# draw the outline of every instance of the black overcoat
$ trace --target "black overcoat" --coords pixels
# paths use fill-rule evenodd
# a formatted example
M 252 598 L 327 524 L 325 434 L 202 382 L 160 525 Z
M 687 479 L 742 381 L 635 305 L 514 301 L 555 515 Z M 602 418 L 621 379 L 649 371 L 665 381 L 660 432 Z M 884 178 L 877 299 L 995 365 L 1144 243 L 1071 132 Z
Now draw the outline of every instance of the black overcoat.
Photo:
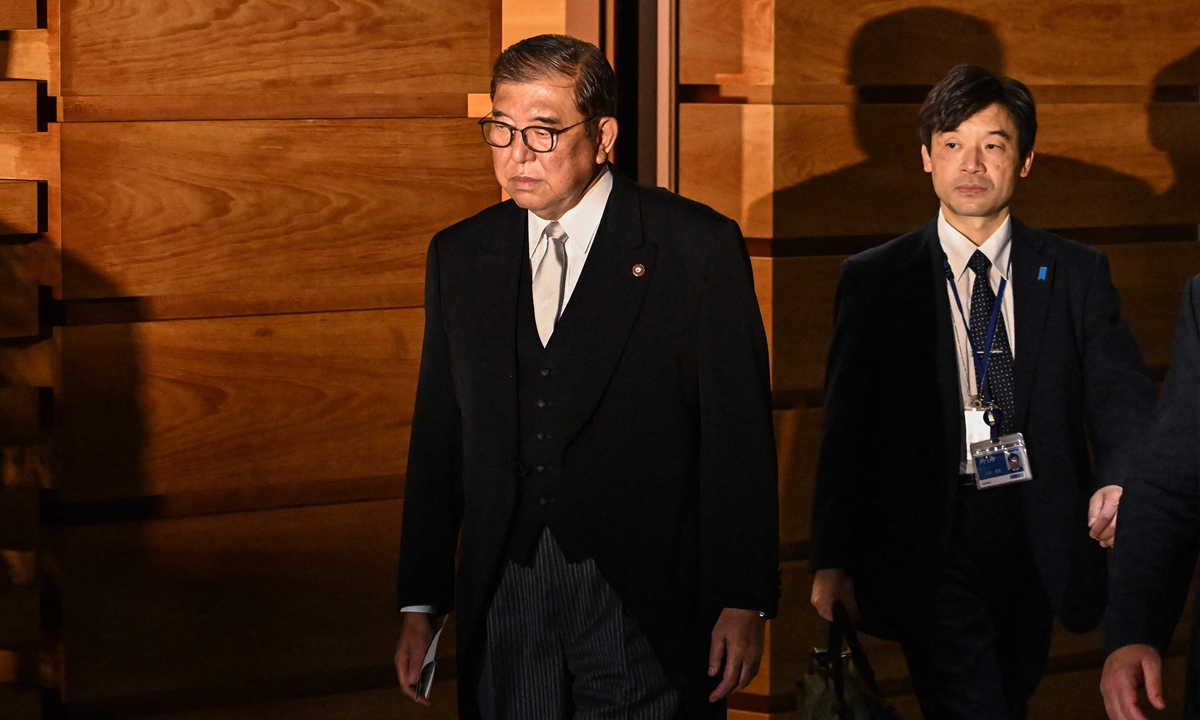
M 706 675 L 710 632 L 722 607 L 775 611 L 779 592 L 777 478 L 766 340 L 745 245 L 736 223 L 703 206 L 663 190 L 641 187 L 613 169 L 614 185 L 588 258 L 552 341 L 578 381 L 559 403 L 565 446 L 556 508 L 650 640 L 669 677 L 683 695 L 685 716 L 712 717 L 724 712 L 704 699 L 713 683 Z M 520 264 L 529 260 L 526 212 L 508 200 L 440 232 L 430 244 L 427 265 L 425 334 L 411 436 L 398 580 L 399 606 L 428 604 L 457 611 L 460 714 L 467 719 L 477 717 L 476 694 L 485 615 L 499 577 L 517 498 L 518 406 L 515 333 Z
M 846 260 L 838 287 L 834 336 L 827 368 L 825 418 L 813 508 L 812 569 L 845 568 L 852 573 L 865 632 L 902 641 L 916 614 L 925 609 L 948 548 L 965 439 L 958 366 L 942 251 L 935 220 L 906 235 Z M 1024 434 L 1034 479 L 1019 486 L 1030 545 L 1046 591 L 1064 625 L 1080 633 L 1098 625 L 1107 597 L 1106 552 L 1088 535 L 1087 510 L 1093 492 L 1104 485 L 1122 485 L 1136 441 L 1153 413 L 1154 391 L 1135 339 L 1120 314 L 1120 303 L 1104 253 L 1012 220 L 1011 263 L 1015 339 L 1016 429 Z

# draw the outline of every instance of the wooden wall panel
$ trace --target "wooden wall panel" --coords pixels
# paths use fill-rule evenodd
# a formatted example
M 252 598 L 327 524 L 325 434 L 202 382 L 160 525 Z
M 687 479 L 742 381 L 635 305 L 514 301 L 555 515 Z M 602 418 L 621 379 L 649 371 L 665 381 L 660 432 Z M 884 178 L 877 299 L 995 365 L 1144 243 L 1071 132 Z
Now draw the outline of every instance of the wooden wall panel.
M 811 536 L 812 497 L 823 416 L 822 409 L 779 410 L 774 413 L 776 442 L 778 450 L 779 470 L 780 540 L 785 559 L 798 559 L 788 556 L 794 554 L 806 557 L 804 551 Z
M 746 237 L 771 237 L 773 230 L 772 193 L 775 188 L 775 107 L 760 105 L 681 104 L 678 113 L 679 129 L 678 133 L 679 193 L 705 204 L 738 221 Z M 791 142 L 786 136 L 780 136 L 780 143 Z M 829 169 L 837 168 L 836 162 Z
M 1200 18 L 1177 0 L 1119 0 L 1102 6 L 1073 4 L 1065 0 L 972 3 L 966 0 L 949 0 L 938 7 L 913 7 L 911 3 L 859 0 L 843 3 L 818 3 L 802 0 L 680 0 L 681 82 L 708 84 L 775 84 L 777 88 L 804 85 L 915 85 L 935 83 L 952 65 L 967 61 L 1001 70 L 1031 85 L 1200 85 L 1200 66 L 1178 62 L 1200 47 Z M 757 67 L 773 67 L 773 78 L 746 73 L 746 56 L 767 54 Z M 751 41 L 769 31 L 773 34 L 773 44 Z
M 825 368 L 833 329 L 833 304 L 844 255 L 770 259 L 774 289 L 771 330 L 774 359 L 772 370 L 773 387 L 778 397 L 797 391 L 805 391 L 823 388 Z
M 1147 243 L 1147 244 L 1102 246 L 1102 250 L 1108 255 L 1114 283 L 1121 295 L 1123 316 L 1133 330 L 1147 364 L 1160 369 L 1170 365 L 1174 329 L 1185 283 L 1194 275 L 1200 273 L 1200 243 Z
M 38 90 L 36 81 L 26 80 L 0 80 L 0 133 L 19 133 L 38 132 Z
M 0 8 L 0 31 L 7 30 L 34 28 L 38 27 L 38 0 L 7 0 Z
M 0 235 L 34 234 L 39 231 L 39 213 L 38 186 L 36 182 L 26 181 L 0 180 Z
M 493 0 L 441 3 L 397 2 L 386 0 L 299 0 L 282 4 L 265 0 L 218 0 L 214 2 L 159 0 L 77 0 L 63 3 L 61 22 L 62 95 L 165 95 L 285 93 L 312 90 L 341 93 L 486 92 L 497 38 L 493 36 Z
M 566 32 L 568 9 L 568 0 L 503 0 L 502 5 L 503 28 L 501 45 L 505 48 L 520 40 L 541 34 L 548 33 L 562 34 Z
M 254 502 L 255 493 L 280 485 L 377 478 L 400 494 L 423 325 L 421 309 L 68 327 L 62 330 L 64 384 L 59 407 L 63 473 L 61 495 L 64 500 L 201 493 L 225 495 L 229 503 Z
M 770 85 L 775 79 L 775 3 L 768 0 L 680 0 L 678 5 L 679 27 L 679 83 L 690 84 Z
M 395 571 L 402 506 L 401 500 L 74 528 L 61 531 L 61 547 L 65 701 L 75 703 L 127 700 L 157 695 L 164 703 L 219 702 L 256 686 L 309 677 L 308 687 L 318 687 L 329 676 L 374 678 L 391 666 L 400 620 L 395 607 Z
M 425 253 L 430 237 L 438 230 L 496 201 L 489 152 L 469 120 L 363 120 L 359 121 L 118 123 L 67 125 L 63 127 L 63 175 L 64 297 L 81 298 L 388 285 L 423 281 Z
M 684 104 L 680 110 L 680 192 L 737 219 L 750 237 L 817 237 L 859 235 L 898 235 L 923 223 L 935 214 L 937 199 L 921 166 L 916 105 L 760 105 Z M 1200 184 L 1195 171 L 1200 165 L 1200 104 L 1140 104 L 1045 105 L 1040 108 L 1037 153 L 1030 177 L 1019 185 L 1013 213 L 1029 224 L 1049 228 L 1200 224 Z M 765 151 L 751 149 L 765 138 L 775 138 Z M 760 181 L 768 169 L 774 174 L 770 184 Z M 752 189 L 747 186 L 748 178 L 759 179 Z

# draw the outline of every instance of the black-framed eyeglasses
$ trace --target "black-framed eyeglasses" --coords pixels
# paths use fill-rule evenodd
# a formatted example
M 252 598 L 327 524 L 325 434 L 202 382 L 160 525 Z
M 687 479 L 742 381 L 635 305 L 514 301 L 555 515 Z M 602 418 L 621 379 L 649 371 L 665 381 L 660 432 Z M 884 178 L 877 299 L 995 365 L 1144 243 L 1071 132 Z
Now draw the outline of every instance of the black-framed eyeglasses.
M 595 119 L 593 116 L 566 127 L 560 128 L 554 128 L 543 126 L 530 126 L 519 129 L 506 123 L 488 118 L 484 118 L 478 121 L 484 138 L 489 145 L 499 148 L 508 147 L 513 141 L 517 133 L 521 134 L 524 144 L 532 151 L 538 153 L 546 153 L 555 149 L 559 135 L 573 128 Z

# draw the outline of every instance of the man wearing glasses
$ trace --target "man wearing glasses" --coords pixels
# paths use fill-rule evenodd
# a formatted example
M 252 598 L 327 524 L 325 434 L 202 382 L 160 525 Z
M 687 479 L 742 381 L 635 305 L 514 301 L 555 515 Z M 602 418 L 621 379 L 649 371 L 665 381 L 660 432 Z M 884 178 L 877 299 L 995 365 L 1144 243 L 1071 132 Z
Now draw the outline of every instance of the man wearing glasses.
M 710 209 L 662 190 L 641 187 L 607 164 L 617 133 L 614 72 L 595 46 L 564 36 L 538 36 L 513 45 L 496 60 L 492 84 L 493 111 L 479 123 L 492 152 L 497 179 L 512 198 L 437 234 L 429 249 L 426 285 L 426 327 L 410 447 L 398 587 L 404 623 L 395 661 L 406 694 L 427 705 L 418 683 L 439 615 L 457 610 L 459 711 L 463 718 L 724 718 L 726 696 L 750 683 L 761 659 L 764 619 L 775 613 L 779 589 L 777 485 L 766 344 L 746 250 L 737 225 Z

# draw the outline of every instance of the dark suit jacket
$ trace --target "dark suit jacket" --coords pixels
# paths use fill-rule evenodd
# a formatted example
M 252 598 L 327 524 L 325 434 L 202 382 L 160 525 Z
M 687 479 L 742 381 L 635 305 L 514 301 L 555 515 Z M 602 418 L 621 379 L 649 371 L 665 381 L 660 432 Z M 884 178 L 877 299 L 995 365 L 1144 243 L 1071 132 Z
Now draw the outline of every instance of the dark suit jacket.
M 754 291 L 748 255 L 737 224 L 710 209 L 663 190 L 640 187 L 615 170 L 613 188 L 588 259 L 560 324 L 574 326 L 558 349 L 584 383 L 574 388 L 568 405 L 561 482 L 572 484 L 571 507 L 558 509 L 573 516 L 600 571 L 649 638 L 670 678 L 683 694 L 687 714 L 700 717 L 724 711 L 708 704 L 707 654 L 712 627 L 722 607 L 775 611 L 779 591 L 777 479 L 765 335 Z M 398 585 L 400 606 L 426 604 L 457 609 L 460 713 L 475 718 L 478 666 L 485 616 L 499 576 L 517 495 L 518 412 L 515 333 L 520 262 L 528 262 L 526 212 L 509 200 L 437 234 L 429 247 L 426 284 L 426 327 L 410 445 Z M 461 541 L 457 576 L 454 554 Z
M 1159 406 L 1127 479 L 1120 507 L 1112 568 L 1111 601 L 1106 618 L 1106 647 L 1109 652 L 1129 644 L 1149 644 L 1165 655 L 1194 576 L 1200 543 L 1200 426 L 1197 415 L 1200 398 L 1200 276 L 1194 277 L 1186 288 L 1176 328 L 1171 369 L 1166 378 Z M 1200 620 L 1193 625 L 1192 645 L 1193 659 L 1189 664 L 1188 717 L 1200 717 L 1200 700 L 1195 659 L 1200 648 Z
M 928 591 L 940 571 L 949 539 L 965 443 L 956 351 L 936 220 L 915 231 L 846 260 L 836 298 L 834 336 L 827 368 L 825 419 L 813 509 L 812 569 L 845 568 L 852 574 L 866 632 L 897 640 L 929 599 Z M 1016 428 L 1025 435 L 1034 480 L 1020 485 L 1029 539 L 1044 585 L 1063 623 L 1078 632 L 1098 624 L 1106 601 L 1106 559 L 1103 549 L 1088 536 L 1086 511 L 1091 494 L 1101 486 L 1123 483 L 1131 442 L 1145 427 L 1153 408 L 1154 392 L 1133 336 L 1119 315 L 1119 302 L 1103 253 L 1013 220 L 1011 255 L 1015 325 Z

